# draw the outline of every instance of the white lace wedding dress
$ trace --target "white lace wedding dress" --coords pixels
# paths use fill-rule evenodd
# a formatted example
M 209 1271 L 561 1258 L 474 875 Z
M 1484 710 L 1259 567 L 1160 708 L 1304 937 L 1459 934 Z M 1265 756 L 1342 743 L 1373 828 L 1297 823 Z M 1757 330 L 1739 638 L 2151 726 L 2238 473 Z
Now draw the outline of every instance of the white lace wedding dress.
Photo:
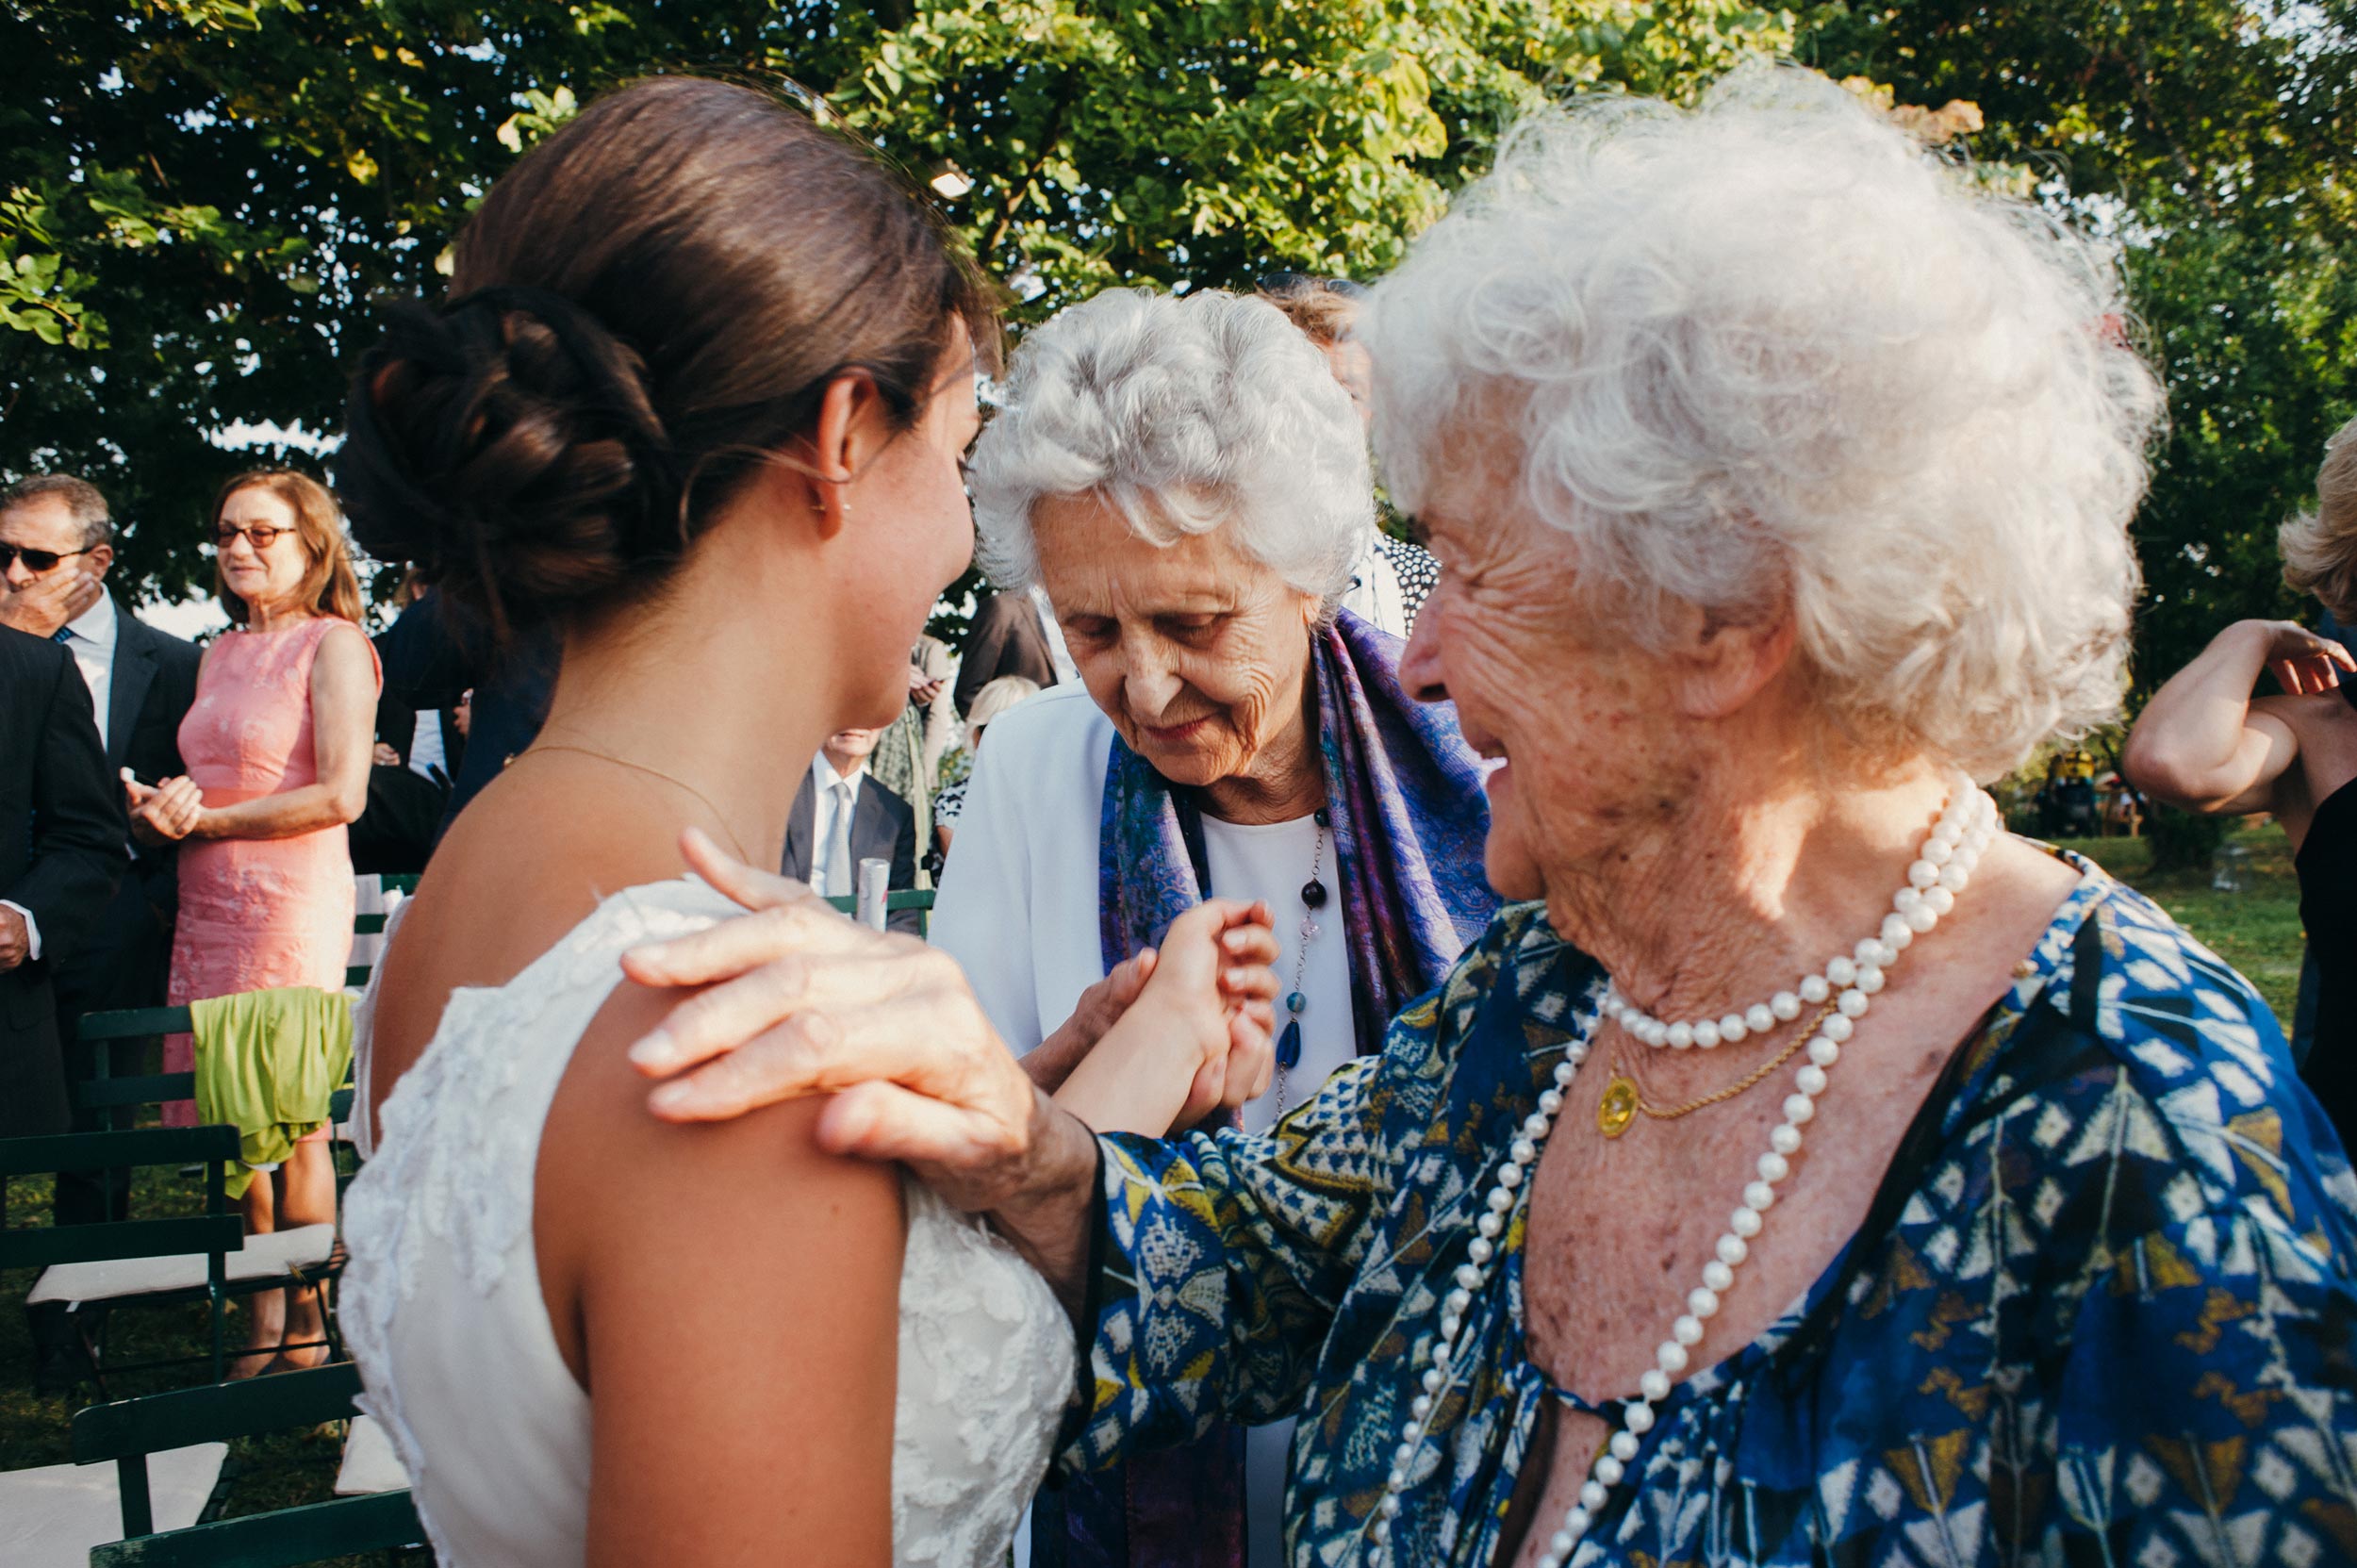
M 455 992 L 433 1040 L 384 1105 L 373 1156 L 347 1195 L 344 1229 L 352 1259 L 340 1295 L 340 1321 L 367 1386 L 364 1406 L 386 1427 L 442 1564 L 530 1568 L 585 1560 L 593 1406 L 562 1362 L 540 1291 L 532 1233 L 534 1171 L 545 1117 L 578 1039 L 618 981 L 618 955 L 633 945 L 704 928 L 736 911 L 702 883 L 682 879 L 617 894 L 505 987 Z M 911 1180 L 904 1183 L 909 1228 L 901 1284 L 892 1501 L 896 1561 L 947 1568 L 999 1563 L 1044 1470 L 1051 1440 L 1074 1381 L 1076 1349 L 1069 1323 L 1043 1281 L 1001 1242 Z

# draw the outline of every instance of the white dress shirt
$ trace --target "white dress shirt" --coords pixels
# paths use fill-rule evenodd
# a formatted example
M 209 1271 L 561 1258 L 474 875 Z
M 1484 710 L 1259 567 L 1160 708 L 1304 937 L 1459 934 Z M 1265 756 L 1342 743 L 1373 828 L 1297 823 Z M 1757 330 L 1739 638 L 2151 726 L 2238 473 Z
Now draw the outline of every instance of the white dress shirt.
M 110 596 L 103 590 L 92 606 L 66 627 L 67 647 L 91 694 L 103 751 L 109 743 L 108 709 L 111 686 L 111 670 L 118 636 L 117 614 Z M 38 962 L 42 956 L 42 941 L 36 918 L 28 909 L 13 900 L 0 900 L 0 905 L 18 912 L 25 922 L 27 937 L 28 961 Z
M 110 595 L 103 591 L 91 608 L 65 628 L 69 637 L 65 645 L 73 656 L 90 692 L 103 749 L 110 747 L 109 714 L 112 666 L 118 640 L 118 616 Z
M 837 889 L 827 885 L 827 862 L 834 826 L 837 804 L 833 790 L 838 782 L 850 784 L 850 795 L 845 808 L 856 813 L 861 786 L 868 772 L 864 761 L 848 777 L 837 772 L 822 751 L 815 756 L 812 770 L 814 788 L 814 812 L 811 866 L 808 881 L 814 892 L 826 897 L 852 896 L 856 887 Z M 854 872 L 857 858 L 854 852 Z
M 429 780 L 448 781 L 449 771 L 441 724 L 441 713 L 437 710 L 420 710 L 416 714 L 407 766 L 413 771 Z

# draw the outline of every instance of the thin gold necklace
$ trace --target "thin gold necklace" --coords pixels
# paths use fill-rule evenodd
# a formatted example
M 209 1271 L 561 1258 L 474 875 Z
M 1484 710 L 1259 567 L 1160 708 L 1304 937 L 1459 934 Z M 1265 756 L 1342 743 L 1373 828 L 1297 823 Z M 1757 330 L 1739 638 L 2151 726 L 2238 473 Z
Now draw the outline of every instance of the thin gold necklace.
M 692 784 L 663 770 L 616 755 L 588 748 L 559 743 L 540 742 L 520 755 L 564 751 L 587 756 L 651 776 L 685 792 L 703 805 L 726 838 L 739 862 L 751 864 L 751 860 L 730 827 L 725 814 L 706 796 Z
M 1645 1103 L 1633 1078 L 1623 1068 L 1616 1052 L 1607 1084 L 1597 1109 L 1597 1127 L 1607 1139 L 1617 1139 L 1629 1130 L 1639 1114 L 1656 1120 L 1674 1120 L 1709 1106 L 1731 1100 L 1758 1084 L 1803 1048 L 1819 1026 L 1836 1011 L 1836 1004 L 1828 1003 L 1796 1032 L 1790 1043 L 1774 1056 L 1729 1087 L 1674 1107 L 1663 1108 Z

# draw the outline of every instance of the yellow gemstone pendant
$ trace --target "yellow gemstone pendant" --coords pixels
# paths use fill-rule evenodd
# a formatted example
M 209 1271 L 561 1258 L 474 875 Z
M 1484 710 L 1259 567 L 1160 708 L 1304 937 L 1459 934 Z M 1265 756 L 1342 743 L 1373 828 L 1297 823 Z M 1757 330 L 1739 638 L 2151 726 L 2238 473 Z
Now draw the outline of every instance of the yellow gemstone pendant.
M 1639 1091 L 1633 1081 L 1625 1076 L 1616 1075 L 1608 1082 L 1597 1110 L 1598 1129 L 1607 1139 L 1614 1139 L 1625 1132 L 1636 1118 L 1639 1107 Z

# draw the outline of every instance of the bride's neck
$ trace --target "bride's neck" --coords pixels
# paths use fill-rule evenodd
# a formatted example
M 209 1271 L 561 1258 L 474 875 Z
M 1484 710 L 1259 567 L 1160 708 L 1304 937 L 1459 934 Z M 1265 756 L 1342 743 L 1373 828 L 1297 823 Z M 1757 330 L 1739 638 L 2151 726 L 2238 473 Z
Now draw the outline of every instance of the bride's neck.
M 579 627 L 569 635 L 540 743 L 589 751 L 671 781 L 654 787 L 679 801 L 679 813 L 649 825 L 650 850 L 674 862 L 678 830 L 695 824 L 758 867 L 774 868 L 781 859 L 787 816 L 811 759 L 832 730 L 841 664 L 829 615 L 782 584 L 766 583 L 762 562 L 740 561 L 726 569 L 706 558 L 652 606 L 641 604 Z

